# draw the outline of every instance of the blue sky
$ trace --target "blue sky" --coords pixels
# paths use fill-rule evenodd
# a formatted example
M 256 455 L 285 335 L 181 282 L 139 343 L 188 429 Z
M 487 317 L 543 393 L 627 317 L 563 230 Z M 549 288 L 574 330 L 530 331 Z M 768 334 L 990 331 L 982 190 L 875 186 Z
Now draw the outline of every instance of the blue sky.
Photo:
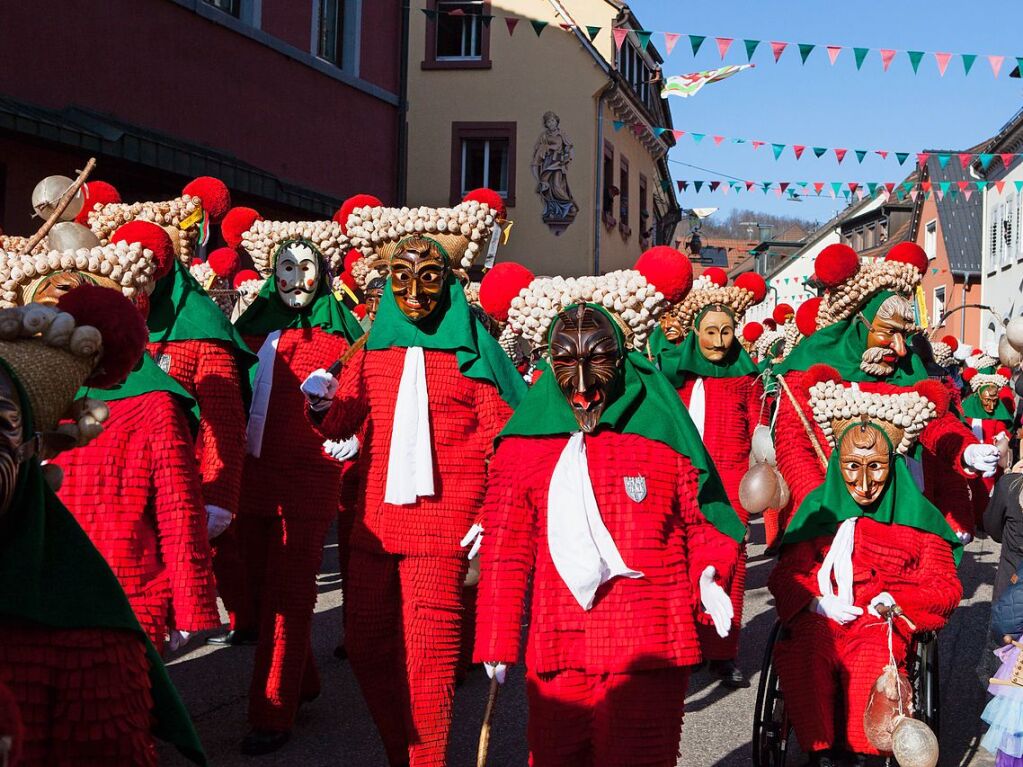
M 675 128 L 708 135 L 699 145 L 686 134 L 669 156 L 675 179 L 737 178 L 760 181 L 900 181 L 912 170 L 913 156 L 901 168 L 896 159 L 870 155 L 859 165 L 852 149 L 907 151 L 967 148 L 994 134 L 1023 104 L 1023 81 L 1007 77 L 1023 52 L 1023 3 L 1011 1 L 993 5 L 949 0 L 890 0 L 886 2 L 847 3 L 830 0 L 717 0 L 698 2 L 675 0 L 630 0 L 630 5 L 646 29 L 708 36 L 695 58 L 688 39 L 682 36 L 663 68 L 667 76 L 722 66 L 715 37 L 735 37 L 724 63 L 746 63 L 743 38 L 763 40 L 752 58 L 757 67 L 705 88 L 690 99 L 670 98 Z M 683 207 L 749 208 L 825 222 L 846 203 L 823 198 L 794 203 L 760 192 L 723 195 L 719 192 L 679 195 Z M 788 148 L 777 162 L 769 145 L 754 151 L 750 145 L 714 144 L 711 135 L 756 139 L 779 143 L 848 148 L 849 154 L 840 166 L 831 152 L 818 160 L 808 148 L 799 162 Z M 955 55 L 941 78 L 933 51 L 979 54 L 968 77 L 964 76 L 962 59 Z M 882 70 L 879 48 L 899 49 L 887 73 Z M 914 75 L 905 49 L 928 51 Z M 987 54 L 1006 56 L 999 79 L 993 77 Z M 852 46 L 872 48 L 860 71 L 856 70 Z M 769 42 L 773 40 L 791 43 L 776 65 Z M 796 42 L 818 44 L 802 66 Z M 824 45 L 846 46 L 832 67 Z M 664 54 L 664 37 L 655 33 L 653 42 Z M 707 171 L 682 166 L 679 162 L 700 166 Z

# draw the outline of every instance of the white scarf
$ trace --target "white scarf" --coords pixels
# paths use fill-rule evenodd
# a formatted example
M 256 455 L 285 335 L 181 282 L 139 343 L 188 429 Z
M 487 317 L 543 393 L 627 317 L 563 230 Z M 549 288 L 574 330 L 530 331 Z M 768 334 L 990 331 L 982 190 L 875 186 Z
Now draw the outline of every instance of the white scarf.
M 571 437 L 562 452 L 551 477 L 548 493 L 548 515 L 547 534 L 549 550 L 556 569 L 582 608 L 587 611 L 592 607 L 596 592 L 602 584 L 618 576 L 641 578 L 644 574 L 627 567 L 600 515 L 590 478 L 583 432 L 576 432 Z
M 817 579 L 821 596 L 835 596 L 847 604 L 853 604 L 853 574 L 852 557 L 854 545 L 855 526 L 857 521 L 855 517 L 842 522 L 835 534 L 830 548 L 818 572 Z M 832 588 L 832 576 L 837 589 Z
M 247 453 L 259 459 L 264 434 L 272 387 L 277 346 L 281 335 L 281 330 L 275 330 L 268 334 L 257 355 L 257 368 L 252 387 L 252 395 L 247 428 Z
M 428 398 L 425 371 L 425 359 L 422 347 L 407 347 L 393 418 L 384 502 L 397 505 L 413 504 L 420 497 L 434 495 L 433 456 L 431 443 Z
M 703 377 L 698 377 L 695 380 L 690 398 L 689 409 L 689 414 L 701 437 L 703 439 L 705 426 L 706 395 Z

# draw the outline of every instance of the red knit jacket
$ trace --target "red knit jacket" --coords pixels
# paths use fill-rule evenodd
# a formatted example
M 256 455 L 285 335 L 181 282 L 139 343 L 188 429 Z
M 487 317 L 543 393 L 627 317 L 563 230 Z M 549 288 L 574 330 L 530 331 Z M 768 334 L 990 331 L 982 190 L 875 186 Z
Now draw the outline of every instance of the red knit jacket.
M 783 390 L 779 395 L 778 411 L 775 426 L 775 443 L 778 468 L 790 487 L 794 506 L 797 510 L 805 497 L 824 481 L 825 472 L 802 423 L 787 394 Z M 930 422 L 920 435 L 919 441 L 924 451 L 923 462 L 938 461 L 938 476 L 951 474 L 946 469 L 951 469 L 960 476 L 949 481 L 960 482 L 971 475 L 962 467 L 962 455 L 967 445 L 977 443 L 972 433 L 951 412 Z M 828 440 L 814 421 L 805 392 L 798 384 L 804 375 L 800 370 L 785 375 L 784 379 L 811 426 L 826 457 L 830 456 L 832 448 Z M 858 383 L 861 390 L 866 392 L 895 393 L 907 388 L 882 382 Z M 941 487 L 927 488 L 925 495 L 941 509 Z
M 479 514 L 486 490 L 487 462 L 493 452 L 493 441 L 512 413 L 492 384 L 462 375 L 454 352 L 425 349 L 424 353 L 434 464 L 436 494 L 403 507 L 384 502 L 394 412 L 406 348 L 360 351 L 342 371 L 335 400 L 318 427 L 323 438 L 340 439 L 355 433 L 363 433 L 363 442 L 352 470 L 358 472 L 361 490 L 350 545 L 363 550 L 408 555 L 465 556 L 458 543 Z
M 491 467 L 491 480 L 484 508 L 484 545 L 479 593 L 475 655 L 478 661 L 518 661 L 524 605 L 531 573 L 532 590 L 526 663 L 535 674 L 573 668 L 598 673 L 695 664 L 701 661 L 695 621 L 709 622 L 699 600 L 698 578 L 708 565 L 714 565 L 726 591 L 738 557 L 738 544 L 712 527 L 701 513 L 697 501 L 697 473 L 688 460 L 663 444 L 635 435 L 602 431 L 586 437 L 587 462 L 594 492 L 603 521 L 628 567 L 644 573 L 641 579 L 616 578 L 601 587 L 589 612 L 580 607 L 554 566 L 546 539 L 549 483 L 568 436 L 503 439 Z M 634 502 L 626 492 L 625 477 L 645 477 L 647 494 L 641 502 Z
M 322 447 L 323 439 L 308 422 L 305 416 L 306 404 L 299 386 L 313 370 L 330 367 L 349 347 L 343 336 L 312 329 L 286 329 L 280 335 L 273 367 L 272 386 L 260 457 L 246 455 L 243 478 L 241 513 L 261 516 L 290 515 L 336 515 L 342 465 L 325 454 Z M 246 337 L 246 342 L 256 354 L 261 347 L 265 337 Z
M 941 629 L 961 599 L 962 590 L 949 543 L 937 535 L 906 526 L 883 524 L 862 516 L 856 524 L 853 553 L 854 603 L 865 610 L 857 622 L 877 622 L 867 611 L 870 601 L 881 592 L 889 592 L 920 632 Z M 822 536 L 807 541 L 785 546 L 768 582 L 780 619 L 786 623 L 807 607 L 812 599 L 820 595 L 816 576 L 833 540 L 830 536 Z M 895 622 L 902 632 L 908 634 L 902 621 Z
M 148 351 L 183 388 L 197 400 L 200 412 L 199 433 L 196 442 L 196 454 L 200 469 L 204 503 L 221 507 L 233 513 L 237 513 L 245 451 L 246 413 L 244 408 L 239 374 L 234 353 L 225 342 L 207 340 L 185 340 L 148 344 Z
M 206 522 L 190 430 L 179 405 L 168 392 L 156 391 L 109 403 L 110 416 L 101 435 L 90 444 L 62 454 L 55 461 L 66 474 L 59 495 L 115 573 L 136 612 L 169 596 L 175 629 L 194 631 L 220 626 Z
M 757 425 L 770 423 L 770 408 L 763 400 L 763 387 L 759 379 L 752 375 L 726 378 L 704 378 L 705 400 L 705 412 L 703 440 L 721 478 L 733 508 L 740 509 L 738 489 L 742 478 L 748 470 L 752 435 Z M 684 404 L 689 407 L 696 377 L 688 377 L 678 392 Z

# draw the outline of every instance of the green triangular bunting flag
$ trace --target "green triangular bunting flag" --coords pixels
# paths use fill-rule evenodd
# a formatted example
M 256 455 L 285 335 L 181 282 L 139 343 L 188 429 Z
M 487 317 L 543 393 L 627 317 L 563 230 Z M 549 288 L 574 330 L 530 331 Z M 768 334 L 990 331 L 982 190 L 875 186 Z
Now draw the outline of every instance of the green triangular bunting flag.
M 987 170 L 993 159 L 994 155 L 993 154 L 979 153 L 979 159 L 984 170 Z
M 704 183 L 701 179 L 700 181 L 694 181 L 693 184 L 696 192 L 699 193 Z
M 876 192 L 878 185 L 876 182 L 867 182 L 867 186 L 870 194 L 872 197 Z
M 977 57 L 977 54 L 961 54 L 964 68 L 964 75 L 969 75 L 971 69 Z
M 759 40 L 755 40 L 745 39 L 744 43 L 748 59 L 750 62 L 754 53 L 761 41 Z
M 861 67 L 870 48 L 860 48 L 854 47 L 854 52 L 856 67 L 858 71 Z
M 1023 181 L 1019 180 L 1018 180 L 1014 182 L 1014 184 L 1017 192 L 1023 191 Z
M 950 160 L 950 155 L 946 154 L 939 154 L 938 158 L 940 166 L 943 170 L 947 166 Z
M 600 32 L 602 28 L 598 26 L 587 26 L 586 28 L 590 40 L 593 41 Z
M 652 32 L 648 31 L 643 31 L 637 30 L 636 33 L 638 39 L 640 43 L 640 50 L 645 51 L 648 45 L 652 35 Z
M 811 52 L 814 50 L 815 46 L 814 44 L 809 44 L 799 43 L 798 46 L 801 59 L 804 65 L 806 61 Z
M 531 19 L 530 23 L 534 30 L 537 36 L 539 37 L 547 26 L 548 26 L 549 22 L 540 20 Z
M 696 56 L 706 38 L 705 36 L 695 35 L 688 35 L 692 50 L 694 56 Z
M 915 75 L 917 73 L 921 61 L 924 54 L 924 52 L 920 51 L 907 51 Z
M 786 144 L 781 144 L 773 143 L 772 147 L 774 154 L 775 160 L 779 159 L 780 155 L 784 151 Z
M 858 150 L 854 150 L 856 156 L 859 163 L 862 163 L 867 153 L 867 150 L 860 150 L 856 149 Z
M 818 159 L 822 157 L 827 151 L 827 147 L 813 147 L 813 152 Z
M 841 190 L 842 186 L 842 182 L 831 182 L 831 186 L 835 194 L 838 194 Z
M 910 153 L 904 152 L 896 152 L 895 155 L 900 165 L 903 165 L 907 159 Z

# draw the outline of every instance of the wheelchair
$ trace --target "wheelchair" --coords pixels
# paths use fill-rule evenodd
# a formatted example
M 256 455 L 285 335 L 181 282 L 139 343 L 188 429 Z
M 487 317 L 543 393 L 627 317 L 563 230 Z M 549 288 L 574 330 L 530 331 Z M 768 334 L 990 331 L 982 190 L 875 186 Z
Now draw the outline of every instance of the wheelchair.
M 784 697 L 773 661 L 774 646 L 786 629 L 777 621 L 770 632 L 765 653 L 757 693 L 754 715 L 752 745 L 752 767 L 784 767 L 790 741 L 794 734 L 785 707 Z M 936 735 L 940 737 L 939 663 L 937 638 L 933 631 L 916 635 L 907 652 L 905 670 L 912 687 L 915 717 L 928 725 Z

